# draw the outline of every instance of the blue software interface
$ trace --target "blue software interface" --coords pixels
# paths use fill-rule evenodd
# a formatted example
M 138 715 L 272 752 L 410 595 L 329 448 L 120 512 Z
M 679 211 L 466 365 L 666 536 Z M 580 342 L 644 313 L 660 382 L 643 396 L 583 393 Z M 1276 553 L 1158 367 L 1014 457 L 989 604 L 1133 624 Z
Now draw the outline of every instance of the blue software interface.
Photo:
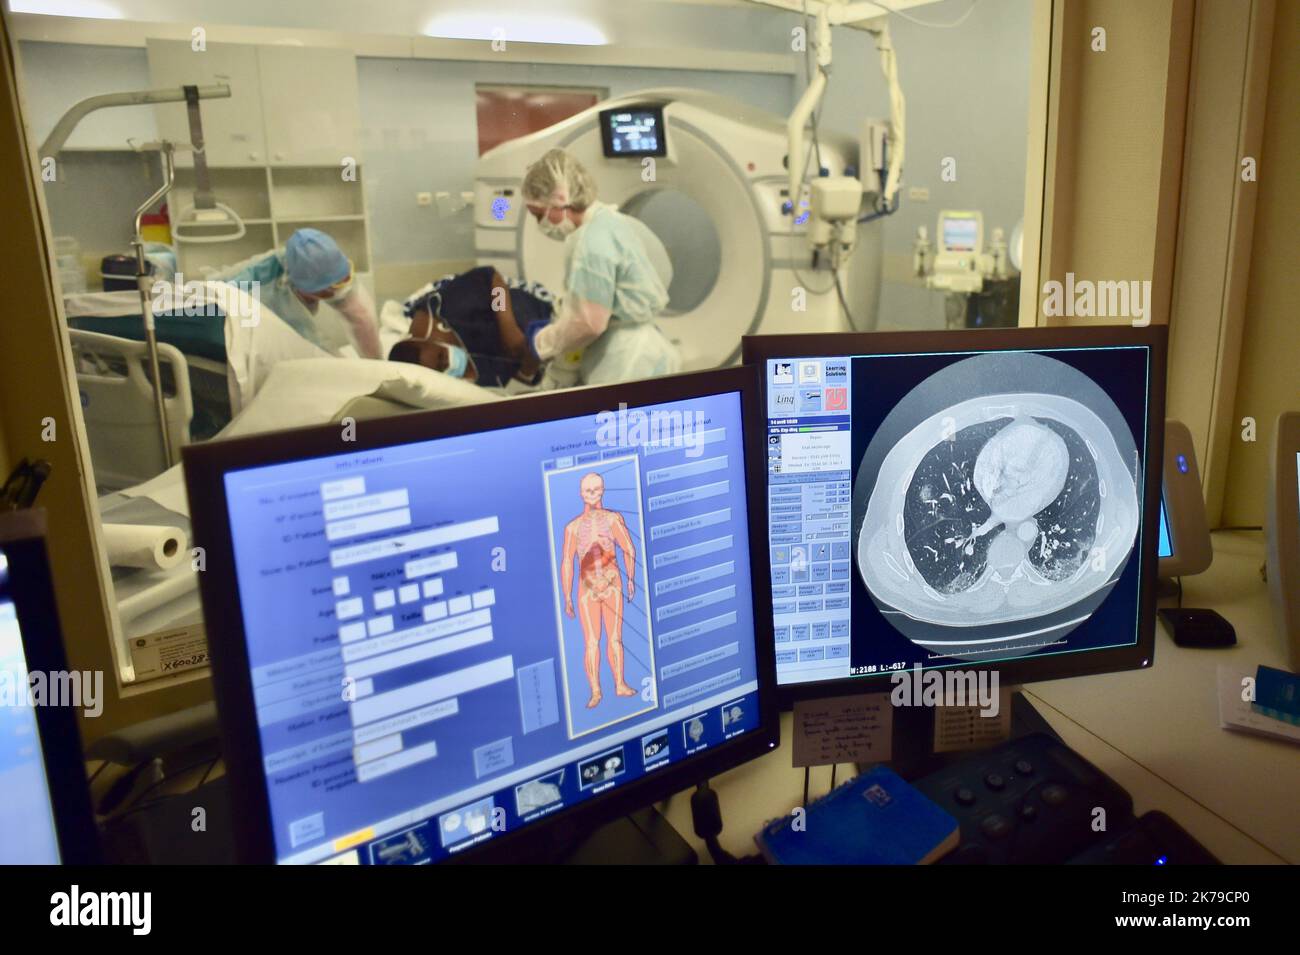
M 1158 545 L 1158 558 L 1167 558 L 1173 556 L 1173 549 L 1166 512 L 1165 502 L 1162 496 L 1160 510 Z
M 284 862 L 414 863 L 435 861 L 645 776 L 759 726 L 740 395 L 723 394 L 232 472 L 225 476 L 237 574 L 277 855 Z
M 29 693 L 29 675 L 20 626 L 9 588 L 8 557 L 0 547 L 0 680 L 5 686 L 6 705 L 0 706 L 0 864 L 57 864 L 60 859 L 49 786 L 45 772 L 40 736 Z
M 1128 347 L 767 359 L 765 366 L 769 538 L 778 682 L 786 684 L 871 676 L 916 667 L 952 666 L 1131 645 L 1138 639 L 1142 472 L 1146 459 L 1150 350 Z

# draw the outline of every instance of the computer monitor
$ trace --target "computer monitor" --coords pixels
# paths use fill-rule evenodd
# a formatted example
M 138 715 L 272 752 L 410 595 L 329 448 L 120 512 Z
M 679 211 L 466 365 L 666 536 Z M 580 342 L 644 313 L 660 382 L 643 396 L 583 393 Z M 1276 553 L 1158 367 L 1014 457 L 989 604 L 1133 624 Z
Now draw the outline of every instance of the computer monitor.
M 1165 422 L 1164 459 L 1158 547 L 1159 577 L 1165 579 L 1193 575 L 1205 571 L 1212 562 L 1213 552 L 1207 524 L 1203 495 L 1192 437 L 1188 428 L 1179 421 L 1170 419 Z
M 1274 623 L 1283 651 L 1293 670 L 1300 670 L 1300 411 L 1289 411 L 1279 415 L 1274 436 L 1270 465 L 1266 524 L 1267 570 Z
M 6 698 L 0 708 L 0 865 L 99 862 L 99 844 L 91 806 L 74 704 L 91 701 L 74 699 L 70 689 L 81 685 L 81 673 L 74 682 L 67 667 L 45 545 L 44 512 L 28 510 L 0 514 L 0 693 Z
M 625 106 L 603 110 L 600 114 L 603 153 L 606 158 L 641 157 L 663 157 L 667 155 L 667 139 L 662 106 L 655 104 Z
M 762 528 L 761 412 L 751 369 L 735 368 L 605 388 L 593 388 L 365 422 L 348 444 L 333 425 L 187 448 L 184 461 L 197 541 L 207 552 L 201 587 L 242 860 L 387 863 L 542 855 L 595 826 L 769 751 L 778 741 L 768 576 Z
M 1160 507 L 1160 514 L 1158 536 L 1158 544 L 1157 557 L 1162 561 L 1173 556 L 1173 547 L 1170 535 L 1164 499 L 1162 495 Z
M 1165 333 L 1160 328 L 1097 327 L 940 332 L 758 336 L 744 339 L 744 361 L 759 368 L 767 414 L 768 553 L 771 564 L 778 684 L 786 704 L 802 697 L 890 690 L 889 676 L 913 668 L 997 668 L 1006 684 L 1147 666 L 1152 660 L 1160 473 L 1164 391 Z

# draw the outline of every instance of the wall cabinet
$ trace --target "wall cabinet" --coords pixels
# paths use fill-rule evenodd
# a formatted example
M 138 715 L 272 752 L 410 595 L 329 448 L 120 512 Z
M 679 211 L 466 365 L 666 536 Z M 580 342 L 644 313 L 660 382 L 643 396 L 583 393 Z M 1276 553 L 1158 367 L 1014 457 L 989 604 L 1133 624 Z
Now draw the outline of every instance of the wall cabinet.
M 225 84 L 231 87 L 231 98 L 202 100 L 200 106 L 208 164 L 212 166 L 263 166 L 267 164 L 263 101 L 257 48 L 249 45 L 211 43 L 202 51 L 194 51 L 187 41 L 150 39 L 147 45 L 151 82 L 156 87 Z M 183 102 L 156 105 L 155 110 L 160 137 L 175 142 L 190 142 L 188 112 Z M 192 166 L 192 155 L 187 151 L 177 152 L 177 166 Z
M 357 158 L 359 117 L 358 91 L 355 56 L 349 51 L 281 46 L 259 46 L 257 51 L 260 74 L 268 161 L 273 166 L 340 166 L 344 158 Z
M 304 47 L 212 43 L 196 52 L 186 40 L 148 40 L 149 73 L 155 87 L 227 83 L 233 92 L 229 99 L 203 101 L 201 106 L 208 161 L 211 166 L 339 166 L 346 157 L 357 157 L 359 112 L 355 56 L 350 51 Z M 161 136 L 175 141 L 189 142 L 188 114 L 183 104 L 165 104 L 155 108 Z M 178 153 L 178 165 L 193 165 L 189 154 Z

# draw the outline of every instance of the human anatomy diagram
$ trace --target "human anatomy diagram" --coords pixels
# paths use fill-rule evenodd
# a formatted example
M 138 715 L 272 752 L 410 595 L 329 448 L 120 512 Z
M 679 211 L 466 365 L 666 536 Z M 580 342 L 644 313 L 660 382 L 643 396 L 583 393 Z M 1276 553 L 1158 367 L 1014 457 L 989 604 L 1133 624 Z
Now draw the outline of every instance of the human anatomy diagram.
M 877 600 L 915 620 L 951 627 L 979 627 L 1043 616 L 1078 603 L 1111 582 L 1133 548 L 1139 517 L 1135 461 L 1126 461 L 1108 427 L 1087 406 L 1058 394 L 1002 394 L 967 400 L 921 422 L 885 456 L 857 540 L 858 565 L 864 584 Z
M 625 682 L 623 636 L 624 592 L 629 603 L 635 599 L 635 549 L 622 515 L 603 506 L 605 484 L 601 475 L 593 472 L 583 476 L 580 485 L 583 510 L 564 527 L 561 578 L 564 612 L 570 618 L 577 617 L 580 622 L 584 644 L 583 664 L 591 695 L 585 707 L 593 710 L 602 700 L 600 677 L 601 659 L 600 649 L 602 628 L 605 636 L 607 661 L 614 679 L 615 693 L 621 697 L 635 696 L 637 692 Z M 627 579 L 617 564 L 616 550 L 622 553 Z M 578 566 L 576 605 L 574 595 L 574 563 Z

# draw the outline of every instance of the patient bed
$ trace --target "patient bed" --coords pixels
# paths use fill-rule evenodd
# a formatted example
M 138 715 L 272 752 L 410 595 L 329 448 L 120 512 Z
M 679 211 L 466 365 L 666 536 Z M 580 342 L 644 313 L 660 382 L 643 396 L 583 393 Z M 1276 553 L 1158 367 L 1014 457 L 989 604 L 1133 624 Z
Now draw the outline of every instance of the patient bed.
M 158 313 L 155 318 L 173 448 L 211 438 L 229 424 L 255 394 L 273 366 L 284 360 L 323 358 L 328 354 L 304 339 L 278 317 L 238 289 L 218 283 L 202 283 L 184 310 Z M 67 296 L 64 304 L 97 484 L 103 492 L 136 483 L 162 471 L 161 442 L 157 440 L 151 389 L 146 364 L 142 363 L 144 331 L 138 292 L 124 291 Z

